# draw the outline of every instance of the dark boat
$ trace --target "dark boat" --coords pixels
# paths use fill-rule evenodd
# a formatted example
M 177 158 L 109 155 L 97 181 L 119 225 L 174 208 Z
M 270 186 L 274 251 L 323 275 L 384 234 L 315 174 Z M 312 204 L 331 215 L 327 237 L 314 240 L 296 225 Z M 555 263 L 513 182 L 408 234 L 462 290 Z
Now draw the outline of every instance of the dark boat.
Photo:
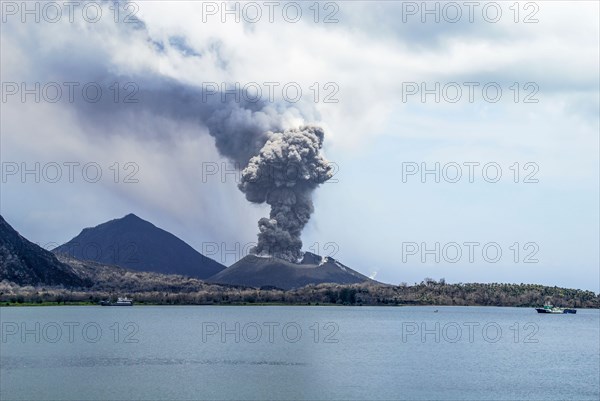
M 576 309 L 555 307 L 551 305 L 544 305 L 544 307 L 542 308 L 535 308 L 538 313 L 560 314 L 576 314 Z

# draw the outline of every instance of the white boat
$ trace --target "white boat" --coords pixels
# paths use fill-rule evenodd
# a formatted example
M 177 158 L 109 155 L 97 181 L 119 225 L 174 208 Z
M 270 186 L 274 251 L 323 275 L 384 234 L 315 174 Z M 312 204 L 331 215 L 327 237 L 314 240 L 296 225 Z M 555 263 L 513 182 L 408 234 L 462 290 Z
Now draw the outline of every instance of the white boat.
M 122 297 L 119 297 L 116 303 L 112 304 L 115 306 L 132 306 L 133 304 L 133 300 L 126 297 L 120 298 Z
M 99 303 L 102 306 L 132 306 L 133 304 L 133 300 L 126 297 L 119 297 L 117 301 L 118 302 L 111 302 L 108 300 L 104 300 Z

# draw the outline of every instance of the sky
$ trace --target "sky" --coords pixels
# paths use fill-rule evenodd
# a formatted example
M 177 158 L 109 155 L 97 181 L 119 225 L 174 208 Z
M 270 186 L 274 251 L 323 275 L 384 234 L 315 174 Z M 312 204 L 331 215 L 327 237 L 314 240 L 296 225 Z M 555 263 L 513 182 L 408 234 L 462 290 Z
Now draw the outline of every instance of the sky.
M 46 7 L 43 3 L 2 2 L 0 155 L 2 164 L 0 213 L 21 235 L 49 249 L 74 237 L 84 228 L 133 213 L 174 234 L 211 258 L 228 265 L 243 257 L 256 239 L 258 219 L 269 214 L 268 206 L 248 203 L 237 187 L 240 166 L 224 156 L 212 127 L 248 124 L 261 129 L 295 128 L 305 124 L 318 124 L 326 131 L 322 153 L 332 164 L 335 176 L 314 191 L 315 212 L 303 232 L 304 250 L 330 256 L 360 272 L 387 283 L 418 283 L 426 277 L 454 282 L 540 283 L 600 292 L 599 228 L 599 7 L 596 1 L 477 2 L 472 8 L 460 2 L 414 2 L 379 1 L 295 2 L 226 2 L 164 1 L 120 3 L 98 1 L 67 9 L 60 2 Z M 240 135 L 225 138 L 230 146 L 239 146 Z

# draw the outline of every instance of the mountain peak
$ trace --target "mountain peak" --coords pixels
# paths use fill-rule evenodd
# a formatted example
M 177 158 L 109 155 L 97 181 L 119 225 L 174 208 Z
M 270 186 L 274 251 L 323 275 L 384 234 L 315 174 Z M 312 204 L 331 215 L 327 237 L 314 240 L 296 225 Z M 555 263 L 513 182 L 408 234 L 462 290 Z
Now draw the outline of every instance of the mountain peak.
M 88 260 L 104 264 L 109 264 L 140 271 L 149 271 L 166 274 L 178 274 L 203 279 L 213 275 L 223 270 L 225 266 L 201 254 L 176 236 L 133 214 L 130 213 L 121 218 L 111 220 L 93 227 L 84 229 L 80 234 L 68 242 L 54 249 L 55 253 L 66 254 L 77 259 Z
M 116 222 L 120 222 L 132 224 L 141 224 L 139 223 L 148 224 L 154 226 L 153 224 L 148 221 L 143 219 L 136 215 L 132 213 L 130 213 L 122 217 L 111 220 L 104 224 L 106 224 Z
M 133 213 L 130 213 L 121 218 L 121 220 L 126 219 L 132 219 L 143 220 L 137 216 Z
M 305 252 L 302 260 L 299 264 L 272 257 L 262 257 L 254 255 L 247 255 L 231 266 L 219 273 L 209 278 L 208 281 L 220 284 L 237 285 L 244 285 L 258 288 L 267 286 L 271 286 L 287 290 L 312 284 L 329 283 L 349 284 L 365 282 L 372 282 L 369 278 L 336 261 L 330 257 L 322 257 L 310 252 Z

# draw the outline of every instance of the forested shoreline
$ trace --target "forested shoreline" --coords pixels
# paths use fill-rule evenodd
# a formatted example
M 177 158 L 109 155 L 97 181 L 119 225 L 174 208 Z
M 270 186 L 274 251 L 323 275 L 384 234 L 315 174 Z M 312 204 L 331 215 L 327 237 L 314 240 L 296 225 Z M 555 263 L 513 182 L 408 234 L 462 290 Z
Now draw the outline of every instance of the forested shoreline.
M 130 272 L 119 282 L 107 281 L 89 288 L 78 288 L 21 286 L 5 281 L 0 282 L 0 302 L 3 306 L 25 304 L 43 304 L 88 303 L 95 304 L 102 300 L 125 296 L 133 298 L 136 304 L 179 305 L 252 304 L 322 305 L 326 304 L 375 306 L 382 305 L 498 306 L 533 307 L 549 303 L 557 306 L 577 308 L 600 308 L 600 296 L 590 291 L 530 284 L 467 283 L 449 284 L 429 279 L 415 285 L 391 285 L 367 283 L 350 285 L 328 284 L 313 285 L 286 291 L 275 288 L 256 288 L 218 285 L 180 276 L 158 276 L 150 273 Z

